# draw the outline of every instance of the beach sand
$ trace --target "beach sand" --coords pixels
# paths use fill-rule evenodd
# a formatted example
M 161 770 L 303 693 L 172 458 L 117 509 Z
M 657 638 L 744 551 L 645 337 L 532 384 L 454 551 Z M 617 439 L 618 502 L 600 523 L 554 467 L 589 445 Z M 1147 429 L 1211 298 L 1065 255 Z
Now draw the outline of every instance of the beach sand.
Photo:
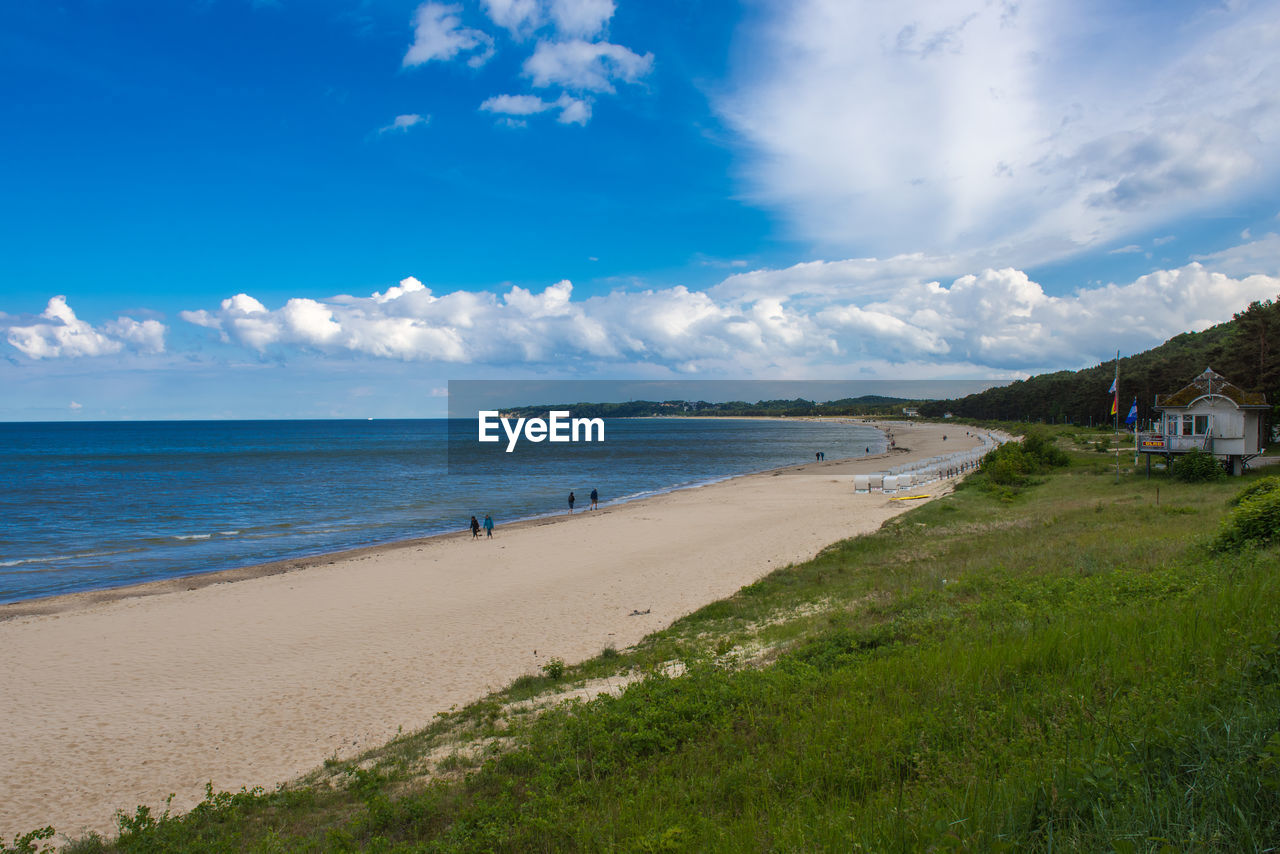
M 111 834 L 115 810 L 162 806 L 170 792 L 179 811 L 198 803 L 208 782 L 217 790 L 275 786 L 313 770 L 329 757 L 348 757 L 431 723 L 437 712 L 467 704 L 558 657 L 570 663 L 596 655 L 605 647 L 625 648 L 693 610 L 732 593 L 778 567 L 807 559 L 834 541 L 878 528 L 885 520 L 917 503 L 852 492 L 852 475 L 978 445 L 962 425 L 895 424 L 891 427 L 902 452 L 854 461 L 830 461 L 748 476 L 595 511 L 498 527 L 491 541 L 459 534 L 124 589 L 0 606 L 0 691 L 5 715 L 0 731 L 0 833 L 6 838 L 50 823 L 72 839 L 88 830 Z M 949 490 L 947 483 L 915 489 L 935 496 Z M 496 507 L 459 508 L 465 514 L 501 510 Z

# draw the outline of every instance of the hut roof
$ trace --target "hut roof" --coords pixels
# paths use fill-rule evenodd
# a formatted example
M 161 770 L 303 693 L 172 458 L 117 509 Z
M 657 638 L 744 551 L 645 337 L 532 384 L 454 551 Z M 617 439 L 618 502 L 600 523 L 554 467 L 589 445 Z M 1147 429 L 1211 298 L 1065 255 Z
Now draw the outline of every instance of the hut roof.
M 1211 393 L 1228 398 L 1241 408 L 1266 408 L 1265 394 L 1244 391 L 1210 368 L 1206 368 L 1204 372 L 1179 391 L 1167 396 L 1156 395 L 1155 405 L 1156 409 L 1187 407 L 1198 398 Z

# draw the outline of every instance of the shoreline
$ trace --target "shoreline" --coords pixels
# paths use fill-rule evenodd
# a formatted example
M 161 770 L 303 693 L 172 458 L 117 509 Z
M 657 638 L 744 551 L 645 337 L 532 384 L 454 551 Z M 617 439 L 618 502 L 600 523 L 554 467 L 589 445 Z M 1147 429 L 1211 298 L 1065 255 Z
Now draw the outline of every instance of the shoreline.
M 216 791 L 275 786 L 299 778 L 332 757 L 346 758 L 432 723 L 436 713 L 467 704 L 556 658 L 572 663 L 592 657 L 608 646 L 621 649 L 779 568 L 807 559 L 835 541 L 870 531 L 918 503 L 853 492 L 854 474 L 882 469 L 886 455 L 791 466 L 587 511 L 503 525 L 492 540 L 471 541 L 466 532 L 251 568 L 261 574 L 227 583 L 229 576 L 156 582 L 106 600 L 87 593 L 54 598 L 61 610 L 0 621 L 0 688 L 9 703 L 0 749 L 10 768 L 0 783 L 0 834 L 52 824 L 64 836 L 114 832 L 114 811 L 145 804 L 158 809 L 171 792 L 178 812 L 199 803 L 209 782 Z M 961 425 L 893 425 L 901 448 L 894 463 L 977 446 L 961 435 L 943 445 L 939 437 Z M 951 490 L 945 480 L 920 490 L 936 497 Z
M 379 552 L 422 545 L 438 539 L 467 538 L 468 531 L 464 530 L 438 533 L 339 550 L 286 558 L 224 569 L 192 573 L 116 586 L 68 592 L 0 603 L 0 623 L 20 617 L 56 614 L 128 598 L 157 596 L 314 568 L 346 560 L 356 560 Z M 737 479 L 827 464 L 854 463 L 876 459 L 889 459 L 909 453 L 909 449 L 894 449 L 884 453 L 842 458 L 820 462 L 797 464 L 727 475 L 709 480 L 661 489 L 642 495 L 605 503 L 597 512 L 647 501 L 665 495 L 696 490 Z M 555 522 L 569 515 L 557 512 L 519 518 L 503 523 L 502 529 L 507 530 Z M 853 422 L 856 416 L 818 416 L 789 419 L 776 416 L 701 416 L 726 420 L 824 420 Z M 887 433 L 886 426 L 893 422 L 872 422 L 857 420 L 862 423 Z M 683 416 L 642 416 L 646 418 L 674 418 Z

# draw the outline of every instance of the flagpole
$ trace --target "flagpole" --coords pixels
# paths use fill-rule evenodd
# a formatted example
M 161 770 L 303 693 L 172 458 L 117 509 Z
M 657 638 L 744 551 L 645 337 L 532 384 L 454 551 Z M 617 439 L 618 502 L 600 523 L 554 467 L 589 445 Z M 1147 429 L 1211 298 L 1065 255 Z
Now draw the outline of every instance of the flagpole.
M 1115 369 L 1114 386 L 1115 390 L 1113 400 L 1113 430 L 1118 436 L 1118 402 L 1119 398 L 1118 375 L 1118 362 L 1120 354 L 1118 349 L 1115 364 Z
M 1120 452 L 1118 438 L 1118 405 L 1119 397 L 1118 374 L 1118 365 L 1120 352 L 1118 348 L 1115 363 L 1114 389 L 1115 388 L 1113 400 L 1113 432 L 1115 436 L 1117 444 L 1116 453 L 1116 482 L 1119 483 L 1120 475 Z

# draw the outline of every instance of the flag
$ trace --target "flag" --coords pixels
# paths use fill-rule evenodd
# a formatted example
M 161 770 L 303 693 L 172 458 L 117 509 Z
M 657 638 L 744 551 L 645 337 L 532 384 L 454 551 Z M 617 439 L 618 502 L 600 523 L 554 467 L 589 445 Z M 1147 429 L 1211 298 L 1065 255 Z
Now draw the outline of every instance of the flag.
M 1118 413 L 1118 392 L 1114 394 L 1110 414 L 1114 416 Z
M 1109 393 L 1113 394 L 1117 393 L 1118 389 L 1118 377 L 1117 379 L 1113 379 L 1113 383 L 1111 385 L 1109 389 Z
M 1136 396 L 1135 396 L 1130 410 L 1125 420 L 1126 425 L 1133 425 L 1136 423 L 1138 416 L 1138 408 Z

